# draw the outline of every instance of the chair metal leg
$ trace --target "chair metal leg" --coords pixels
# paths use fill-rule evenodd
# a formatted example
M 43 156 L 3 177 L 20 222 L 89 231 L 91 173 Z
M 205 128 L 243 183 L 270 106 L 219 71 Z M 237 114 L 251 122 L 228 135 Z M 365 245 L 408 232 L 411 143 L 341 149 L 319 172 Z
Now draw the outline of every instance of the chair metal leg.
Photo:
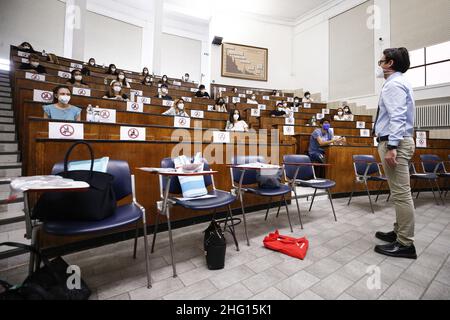
M 419 191 L 418 191 L 416 196 L 416 200 L 419 199 L 419 196 L 421 192 Z
M 294 189 L 295 198 L 298 212 L 299 219 L 302 231 L 304 229 L 303 226 L 301 215 L 300 208 L 298 200 L 297 191 L 296 193 L 296 189 L 294 186 L 293 190 Z
M 278 218 L 280 213 L 281 207 L 282 205 L 281 200 L 280 198 L 278 209 L 276 216 L 276 218 Z
M 414 191 L 417 185 L 417 179 L 415 179 L 413 185 L 411 189 L 411 193 L 413 197 L 414 194 Z
M 157 233 L 158 233 L 159 222 L 159 218 L 160 214 L 157 212 L 156 218 L 156 222 L 154 228 L 154 232 L 152 244 L 151 252 L 153 255 L 154 251 L 155 245 Z
M 366 189 L 368 195 L 371 208 L 373 214 L 375 214 L 374 209 L 372 203 L 370 192 L 368 186 L 367 181 L 365 181 L 365 185 Z
M 171 259 L 173 271 L 173 277 L 176 278 L 177 276 L 175 260 L 174 255 L 174 248 L 172 232 L 170 217 L 170 211 L 168 207 L 166 209 L 167 217 L 167 221 L 169 234 L 169 238 L 171 255 Z
M 238 251 L 240 251 L 238 242 L 236 237 L 234 224 L 233 223 L 233 217 L 232 210 L 230 205 L 228 205 L 228 215 L 231 221 L 231 225 L 229 226 L 230 232 L 232 236 L 235 243 L 236 249 Z
M 266 214 L 265 217 L 265 221 L 267 221 L 270 208 L 270 206 L 272 202 L 272 197 L 270 197 L 269 202 L 267 208 Z
M 436 197 L 434 188 L 432 183 L 431 180 L 428 180 L 430 186 L 432 191 L 433 195 L 434 198 L 436 203 L 437 203 L 438 206 L 439 204 L 439 203 Z
M 383 185 L 384 181 L 383 180 L 380 184 L 379 189 L 377 193 L 377 196 L 375 202 L 377 203 L 378 200 L 381 193 L 381 189 Z
M 142 218 L 143 227 L 144 243 L 144 248 L 146 265 L 147 281 L 147 287 L 149 290 L 152 286 L 151 277 L 151 273 L 148 248 L 149 246 L 148 244 L 147 227 L 146 217 L 145 208 L 142 208 L 143 215 Z
M 292 225 L 289 211 L 287 202 L 286 197 L 284 194 L 283 197 L 285 205 L 287 212 L 288 219 L 290 227 L 291 232 L 293 233 L 293 229 Z
M 337 223 L 337 219 L 334 206 L 333 201 L 332 195 L 330 189 L 327 189 L 328 194 L 332 209 L 335 220 Z
M 317 190 L 316 188 L 310 205 L 309 212 L 311 212 L 312 207 L 316 196 Z
M 442 195 L 439 185 L 438 180 L 435 180 L 435 182 L 438 192 L 440 199 L 443 205 L 445 205 L 445 202 L 443 198 L 442 199 Z
M 250 246 L 249 238 L 248 236 L 247 225 L 245 211 L 243 201 L 242 192 L 238 192 L 240 193 L 240 199 L 242 214 L 243 214 L 244 226 L 245 234 L 247 242 L 247 246 Z
M 137 221 L 136 225 L 136 229 L 134 243 L 133 260 L 134 258 L 136 261 L 137 253 L 137 244 L 139 233 L 139 225 Z
M 352 190 L 348 203 L 348 207 L 350 204 L 354 193 L 355 187 L 355 181 L 354 180 L 352 186 Z
M 389 189 L 389 194 L 386 200 L 386 202 L 389 202 L 391 195 L 391 193 Z

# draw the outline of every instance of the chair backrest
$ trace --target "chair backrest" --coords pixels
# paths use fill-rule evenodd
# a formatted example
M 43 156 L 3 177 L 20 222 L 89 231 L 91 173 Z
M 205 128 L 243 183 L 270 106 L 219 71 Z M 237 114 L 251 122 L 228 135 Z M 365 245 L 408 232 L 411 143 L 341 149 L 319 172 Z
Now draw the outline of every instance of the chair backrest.
M 107 168 L 107 173 L 114 176 L 113 187 L 116 197 L 117 201 L 121 200 L 132 194 L 131 177 L 130 169 L 128 163 L 125 161 L 113 160 L 109 160 Z M 59 163 L 55 164 L 52 170 L 52 174 L 56 174 L 60 173 L 64 171 L 64 162 Z
M 313 166 L 300 166 L 298 172 L 297 177 L 294 177 L 298 167 L 296 166 L 289 166 L 288 163 L 311 163 L 310 157 L 305 155 L 287 155 L 282 158 L 285 164 L 285 169 L 286 177 L 291 180 L 295 179 L 298 180 L 309 180 L 314 179 L 315 175 L 314 168 Z
M 182 191 L 180 183 L 178 178 L 174 178 L 176 179 L 171 179 L 170 188 L 169 192 L 172 194 L 182 194 Z M 175 166 L 174 162 L 172 158 L 166 158 L 161 161 L 161 168 L 175 168 Z M 208 175 L 209 176 L 204 176 L 205 186 L 205 187 L 209 187 L 212 183 L 212 178 Z M 210 166 L 209 165 L 205 159 L 203 159 L 204 165 L 204 171 L 208 171 L 210 170 Z M 166 186 L 166 181 L 167 180 L 163 179 L 163 190 L 165 190 Z
M 232 165 L 239 165 L 255 163 L 266 163 L 265 158 L 261 156 L 236 156 L 232 161 Z M 258 170 L 247 170 L 244 175 L 242 184 L 246 185 L 257 184 L 257 176 Z M 232 178 L 235 183 L 239 183 L 242 173 L 242 171 L 238 169 L 232 169 Z
M 356 174 L 360 176 L 363 176 L 366 172 L 368 165 L 368 163 L 372 163 L 369 168 L 367 172 L 367 175 L 372 175 L 376 173 L 380 175 L 379 168 L 377 164 L 377 162 L 374 156 L 372 155 L 354 155 L 353 158 Z
M 430 154 L 426 154 L 424 155 L 420 155 L 420 159 L 421 159 L 424 172 L 429 173 L 433 173 L 435 169 L 438 164 L 438 162 L 442 162 L 442 159 L 437 155 Z M 445 168 L 444 168 L 443 164 L 440 164 L 438 168 L 437 173 L 441 173 L 445 172 Z
M 410 175 L 413 174 L 417 174 L 417 171 L 415 167 L 414 163 L 410 162 L 409 167 L 409 171 Z

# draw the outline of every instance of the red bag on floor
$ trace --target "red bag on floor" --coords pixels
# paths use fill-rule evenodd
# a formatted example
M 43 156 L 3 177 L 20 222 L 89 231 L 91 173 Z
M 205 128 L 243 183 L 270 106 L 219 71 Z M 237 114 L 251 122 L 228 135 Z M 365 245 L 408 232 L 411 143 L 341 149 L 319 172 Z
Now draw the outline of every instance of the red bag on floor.
M 309 242 L 306 238 L 298 238 L 298 239 L 286 236 L 279 235 L 278 229 L 275 233 L 272 233 L 264 239 L 264 246 L 269 249 L 285 254 L 289 256 L 303 260 L 305 257 L 309 246 Z

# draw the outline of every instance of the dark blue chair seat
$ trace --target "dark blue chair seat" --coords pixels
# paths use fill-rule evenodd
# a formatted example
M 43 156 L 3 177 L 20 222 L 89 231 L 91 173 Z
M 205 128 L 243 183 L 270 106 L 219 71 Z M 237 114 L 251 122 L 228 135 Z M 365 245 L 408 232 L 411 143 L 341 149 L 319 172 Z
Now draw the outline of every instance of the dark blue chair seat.
M 450 173 L 439 173 L 438 176 L 444 178 L 450 178 Z
M 66 221 L 54 222 L 53 221 L 44 223 L 44 231 L 49 234 L 65 236 L 71 236 L 104 231 L 110 230 L 114 228 L 119 228 L 139 221 L 142 217 L 142 212 L 135 204 L 128 204 L 117 208 L 115 214 L 107 218 L 100 221 L 70 221 L 70 224 Z
M 236 197 L 229 193 L 224 191 L 218 190 L 213 190 L 208 193 L 208 195 L 214 195 L 215 198 L 184 201 L 182 201 L 175 199 L 176 204 L 188 209 L 197 210 L 209 210 L 224 207 L 232 203 L 236 200 Z
M 246 188 L 248 192 L 258 195 L 272 197 L 281 196 L 291 192 L 291 188 L 287 185 L 281 185 L 280 188 L 271 189 L 253 188 Z
M 297 185 L 304 187 L 308 187 L 316 189 L 322 189 L 324 190 L 332 188 L 336 186 L 336 182 L 331 180 L 325 180 L 321 182 L 313 182 L 296 180 Z
M 434 180 L 438 178 L 436 174 L 432 173 L 425 173 L 423 174 L 411 174 L 411 178 L 413 179 L 428 180 Z
M 368 176 L 367 179 L 367 181 L 379 181 L 379 182 L 383 181 L 387 181 L 387 178 L 384 176 Z

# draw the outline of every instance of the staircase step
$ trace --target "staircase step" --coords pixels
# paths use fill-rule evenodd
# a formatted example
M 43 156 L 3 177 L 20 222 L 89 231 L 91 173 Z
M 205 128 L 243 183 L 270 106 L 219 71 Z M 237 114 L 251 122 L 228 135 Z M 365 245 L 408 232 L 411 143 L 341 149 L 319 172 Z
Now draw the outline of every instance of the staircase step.
M 6 78 L 0 77 L 0 86 L 6 87 L 10 87 L 10 82 L 9 78 Z
M 7 163 L 17 163 L 19 159 L 19 152 L 0 152 L 0 165 Z
M 0 152 L 17 152 L 18 150 L 18 145 L 17 141 L 0 141 Z
M 15 125 L 10 123 L 2 123 L 0 120 L 0 131 L 15 131 Z
M 6 92 L 11 93 L 11 88 L 9 87 L 4 86 L 0 86 L 0 92 Z
M 16 134 L 15 132 L 7 131 L 0 131 L 0 140 L 7 141 L 15 141 L 16 139 Z
M 0 91 L 0 98 L 11 98 L 11 93 L 9 92 Z
M 12 98 L 10 97 L 1 97 L 0 95 L 0 102 L 5 103 L 11 104 L 12 102 Z
M 19 164 L 16 163 L 12 164 L 0 164 L 0 178 L 11 178 L 20 177 L 22 174 L 22 164 Z
M 1 103 L 0 101 L 0 110 L 11 111 L 12 111 L 12 103 L 7 103 L 5 102 Z
M 11 116 L 2 116 L 0 111 L 0 122 L 3 123 L 12 123 L 10 124 L 14 123 L 14 118 Z

